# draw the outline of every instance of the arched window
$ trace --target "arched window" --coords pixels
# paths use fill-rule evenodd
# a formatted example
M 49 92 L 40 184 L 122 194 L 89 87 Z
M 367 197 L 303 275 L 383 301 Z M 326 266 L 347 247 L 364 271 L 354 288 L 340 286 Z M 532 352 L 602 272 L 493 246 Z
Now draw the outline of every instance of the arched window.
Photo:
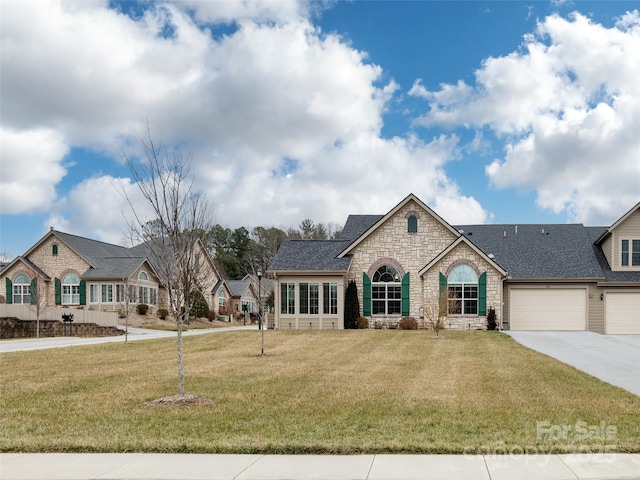
M 412 215 L 408 217 L 408 233 L 417 233 L 418 229 L 418 220 L 416 216 Z
M 58 254 L 58 246 L 57 244 L 53 244 L 52 247 L 52 255 L 57 256 Z
M 148 276 L 144 271 L 140 271 L 138 277 L 139 280 L 148 281 Z
M 76 304 L 80 304 L 80 281 L 77 275 L 73 274 L 68 274 L 63 277 L 62 283 L 62 304 L 67 305 Z
M 470 266 L 466 264 L 459 264 L 449 274 L 447 281 L 448 291 L 448 313 L 462 315 L 478 315 L 478 276 L 475 270 Z
M 13 287 L 13 303 L 18 304 L 31 304 L 31 282 L 28 277 L 24 274 L 19 274 L 14 278 Z
M 379 268 L 373 276 L 372 283 L 371 297 L 372 301 L 372 315 L 399 315 L 401 312 L 402 288 L 400 275 L 394 267 L 386 265 Z
M 220 290 L 218 294 L 218 304 L 221 308 L 222 307 L 225 305 L 226 296 L 224 290 Z

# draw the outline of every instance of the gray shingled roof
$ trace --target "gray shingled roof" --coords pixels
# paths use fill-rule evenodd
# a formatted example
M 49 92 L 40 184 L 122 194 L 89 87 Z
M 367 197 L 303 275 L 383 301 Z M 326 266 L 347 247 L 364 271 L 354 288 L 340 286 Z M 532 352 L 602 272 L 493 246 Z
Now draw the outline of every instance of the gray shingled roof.
M 130 277 L 141 264 L 147 259 L 143 252 L 140 248 L 128 248 L 62 232 L 55 231 L 56 235 L 78 253 L 87 259 L 94 267 L 91 267 L 80 276 L 84 279 L 90 280 L 103 279 L 121 279 Z
M 593 241 L 582 224 L 564 224 L 528 225 L 464 225 L 454 227 L 464 231 L 464 235 L 485 253 L 494 255 L 494 259 L 513 279 L 574 278 L 604 278 L 603 272 L 593 247 Z
M 235 280 L 227 280 L 226 283 L 233 296 L 242 296 L 249 287 L 250 283 L 249 281 Z
M 91 263 L 97 266 L 102 259 L 108 258 L 129 257 L 128 249 L 124 247 L 66 233 L 58 231 L 54 231 L 56 235 L 74 250 L 83 256 Z
M 384 217 L 384 215 L 349 215 L 341 233 L 340 240 L 348 240 L 352 242 L 356 240 L 378 221 Z
M 134 257 L 128 258 L 115 258 L 109 257 L 105 258 L 99 259 L 98 264 L 98 268 L 90 268 L 82 274 L 82 278 L 89 280 L 90 279 L 122 279 L 130 277 L 136 270 L 147 258 Z
M 580 224 L 526 224 L 517 226 L 513 225 L 465 225 L 453 227 L 464 232 L 464 236 L 488 255 L 493 253 L 495 262 L 508 272 L 512 279 L 545 279 L 604 278 L 623 281 L 640 281 L 640 272 L 610 272 L 601 250 L 592 243 L 606 227 L 585 227 Z M 340 259 L 336 256 L 383 217 L 383 215 L 349 215 L 339 241 L 317 240 L 288 240 L 283 243 L 269 269 L 273 271 L 311 271 L 348 270 L 350 257 Z
M 280 247 L 268 270 L 273 271 L 347 271 L 350 265 L 351 259 L 351 255 L 344 258 L 335 258 L 352 242 L 348 240 L 286 240 Z

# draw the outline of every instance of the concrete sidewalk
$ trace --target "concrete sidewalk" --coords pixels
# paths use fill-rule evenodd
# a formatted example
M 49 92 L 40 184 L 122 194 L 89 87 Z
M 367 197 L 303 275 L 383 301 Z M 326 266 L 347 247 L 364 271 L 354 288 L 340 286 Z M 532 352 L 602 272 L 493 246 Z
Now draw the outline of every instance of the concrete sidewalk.
M 0 479 L 5 480 L 248 480 L 343 480 L 402 480 L 425 479 L 452 480 L 511 480 L 640 479 L 640 454 L 523 455 L 356 455 L 352 456 L 294 455 L 237 455 L 141 454 L 133 453 L 111 454 L 14 454 L 0 454 Z
M 57 348 L 81 345 L 88 345 L 106 343 L 124 343 L 125 339 L 125 335 L 112 337 L 50 337 L 22 339 L 12 339 L 0 341 L 0 353 L 5 353 L 17 351 L 26 351 L 53 348 Z M 129 327 L 128 330 L 127 341 L 134 341 L 163 338 L 176 338 L 177 333 L 174 331 L 165 331 L 141 328 Z M 211 334 L 242 330 L 258 330 L 258 326 L 234 326 L 232 327 L 223 327 L 207 329 L 198 329 L 188 330 L 183 332 L 183 337 Z

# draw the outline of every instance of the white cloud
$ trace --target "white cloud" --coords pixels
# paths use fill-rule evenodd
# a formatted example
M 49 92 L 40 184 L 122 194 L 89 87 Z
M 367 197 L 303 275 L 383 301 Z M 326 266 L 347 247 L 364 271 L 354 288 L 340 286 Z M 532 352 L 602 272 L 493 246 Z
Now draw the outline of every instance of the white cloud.
M 502 57 L 487 59 L 476 73 L 475 88 L 459 81 L 456 85 L 444 85 L 437 91 L 428 91 L 418 80 L 409 93 L 429 101 L 430 112 L 416 122 L 425 126 L 444 125 L 451 127 L 463 125 L 475 128 L 489 126 L 497 137 L 505 141 L 505 154 L 485 168 L 492 184 L 498 188 L 515 188 L 537 192 L 537 204 L 558 213 L 566 212 L 571 220 L 593 223 L 609 223 L 637 202 L 640 183 L 640 84 L 640 16 L 636 10 L 623 16 L 614 28 L 606 28 L 575 12 L 569 20 L 553 15 L 539 22 L 536 34 L 525 37 L 525 50 Z
M 136 185 L 127 178 L 117 178 L 107 175 L 88 178 L 78 184 L 64 197 L 54 205 L 46 221 L 46 225 L 52 226 L 56 229 L 79 235 L 83 235 L 106 242 L 124 245 L 129 241 L 131 232 L 127 225 L 135 223 L 133 208 L 140 219 L 152 219 L 151 210 Z
M 18 214 L 47 210 L 56 198 L 55 191 L 55 185 L 67 174 L 62 162 L 69 149 L 59 132 L 45 128 L 17 131 L 0 127 L 0 203 L 3 213 Z
M 134 143 L 148 118 L 153 138 L 169 145 L 177 144 L 192 152 L 197 185 L 210 194 L 217 221 L 231 225 L 296 225 L 306 216 L 322 222 L 342 222 L 351 212 L 383 212 L 412 192 L 450 212 L 449 221 L 482 222 L 488 215 L 474 198 L 465 197 L 444 171 L 444 164 L 457 154 L 457 137 L 439 137 L 428 143 L 411 136 L 388 139 L 381 138 L 384 112 L 399 86 L 391 80 L 382 85 L 382 68 L 367 62 L 365 55 L 334 34 L 325 34 L 312 24 L 310 8 L 323 8 L 306 2 L 197 2 L 145 4 L 146 14 L 138 18 L 108 8 L 108 2 L 65 2 L 53 0 L 35 5 L 29 2 L 4 2 L 1 23 L 2 59 L 2 128 L 20 135 L 43 128 L 64 143 L 64 150 L 49 159 L 58 175 L 48 175 L 51 192 L 64 174 L 63 156 L 71 148 L 95 149 L 118 160 L 120 145 Z M 106 165 L 76 167 L 88 177 L 59 199 L 46 222 L 109 241 L 118 241 L 124 231 L 121 202 L 113 192 Z M 234 25 L 223 35 L 211 36 L 210 26 L 221 22 Z M 18 189 L 29 183 L 17 177 Z M 23 207 L 22 213 L 36 207 Z

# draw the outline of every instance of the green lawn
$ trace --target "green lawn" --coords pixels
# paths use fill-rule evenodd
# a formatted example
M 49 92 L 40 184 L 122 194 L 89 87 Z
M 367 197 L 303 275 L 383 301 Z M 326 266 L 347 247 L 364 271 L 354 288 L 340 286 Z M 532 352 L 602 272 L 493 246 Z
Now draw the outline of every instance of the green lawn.
M 375 330 L 314 332 L 266 331 L 266 356 L 260 358 L 260 334 L 256 331 L 218 333 L 184 338 L 186 393 L 214 400 L 211 404 L 187 407 L 149 407 L 145 402 L 177 393 L 176 339 L 133 342 L 3 354 L 0 363 L 0 451 L 62 452 L 327 453 L 401 452 L 412 453 L 457 453 L 514 452 L 534 448 L 538 451 L 571 452 L 576 448 L 596 451 L 603 445 L 617 452 L 640 452 L 640 398 L 515 343 L 510 337 L 496 332 L 445 332 L 443 340 L 432 340 L 425 331 Z M 552 434 L 538 438 L 538 421 Z M 610 438 L 603 438 L 603 428 L 609 430 Z

